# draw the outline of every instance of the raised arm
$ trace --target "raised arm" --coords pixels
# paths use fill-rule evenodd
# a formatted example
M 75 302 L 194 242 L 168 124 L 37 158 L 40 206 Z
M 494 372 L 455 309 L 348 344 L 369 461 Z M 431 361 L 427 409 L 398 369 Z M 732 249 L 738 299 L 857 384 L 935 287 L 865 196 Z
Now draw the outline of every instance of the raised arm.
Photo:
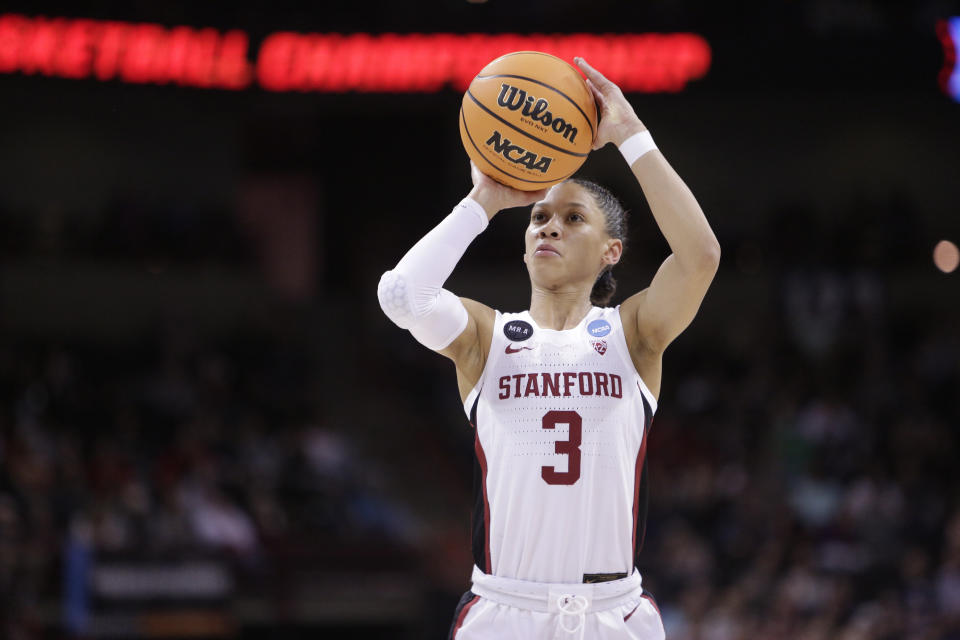
M 635 328 L 636 342 L 630 345 L 637 355 L 657 360 L 665 349 L 692 321 L 718 268 L 721 249 L 703 212 L 690 190 L 657 149 L 642 154 L 631 163 L 631 169 L 641 186 L 656 222 L 672 250 L 657 272 L 648 288 L 628 298 L 621 306 L 621 317 Z M 630 146 L 648 143 L 641 134 L 647 130 L 619 88 L 579 57 L 576 62 L 586 75 L 602 114 L 595 149 L 612 142 L 622 149 L 626 157 L 632 157 Z M 643 152 L 644 146 L 633 150 Z
M 469 195 L 445 218 L 410 249 L 393 269 L 384 273 L 378 285 L 378 297 L 384 313 L 398 326 L 409 331 L 421 344 L 452 359 L 456 365 L 461 393 L 473 387 L 483 370 L 490 341 L 495 314 L 490 307 L 466 298 L 459 298 L 442 287 L 474 238 L 485 229 L 489 221 L 502 209 L 527 205 L 543 198 L 546 191 L 523 192 L 500 185 L 483 174 L 471 162 L 471 173 L 474 185 Z

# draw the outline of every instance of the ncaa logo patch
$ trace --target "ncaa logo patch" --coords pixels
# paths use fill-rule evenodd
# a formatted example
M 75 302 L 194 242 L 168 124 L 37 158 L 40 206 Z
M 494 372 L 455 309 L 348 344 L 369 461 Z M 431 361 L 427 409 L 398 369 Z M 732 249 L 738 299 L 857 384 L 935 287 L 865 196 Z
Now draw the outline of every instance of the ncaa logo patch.
M 505 324 L 503 328 L 504 335 L 510 340 L 516 342 L 521 342 L 530 338 L 533 333 L 533 328 L 530 323 L 520 320 L 514 320 Z
M 589 323 L 587 327 L 588 332 L 591 337 L 598 338 L 607 336 L 612 330 L 610 323 L 603 319 L 598 319 Z

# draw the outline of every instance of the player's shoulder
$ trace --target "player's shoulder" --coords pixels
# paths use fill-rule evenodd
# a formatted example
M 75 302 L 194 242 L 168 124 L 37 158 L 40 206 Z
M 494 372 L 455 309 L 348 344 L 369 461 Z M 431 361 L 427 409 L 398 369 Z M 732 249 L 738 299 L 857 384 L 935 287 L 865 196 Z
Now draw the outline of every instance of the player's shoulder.
M 473 299 L 464 297 L 459 297 L 462 303 L 471 317 L 478 322 L 488 322 L 492 324 L 495 320 L 499 312 L 495 309 L 483 303 Z
M 657 350 L 645 340 L 642 330 L 644 323 L 644 311 L 646 307 L 649 287 L 632 295 L 617 307 L 618 315 L 623 327 L 624 334 L 631 351 L 636 354 L 643 354 L 662 353 L 662 349 Z
M 630 323 L 636 323 L 638 317 L 647 301 L 647 295 L 649 288 L 646 288 L 633 294 L 624 300 L 617 308 L 625 324 Z

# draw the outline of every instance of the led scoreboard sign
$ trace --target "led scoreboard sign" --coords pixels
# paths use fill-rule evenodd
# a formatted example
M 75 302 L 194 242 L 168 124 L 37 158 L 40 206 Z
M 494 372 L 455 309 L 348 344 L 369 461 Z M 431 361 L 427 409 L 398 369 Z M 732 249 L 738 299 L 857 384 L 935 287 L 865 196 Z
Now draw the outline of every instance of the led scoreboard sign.
M 941 90 L 955 100 L 960 103 L 960 64 L 958 60 L 957 51 L 960 46 L 960 15 L 943 20 L 939 20 L 936 25 L 936 31 L 942 45 L 944 61 L 938 77 Z
M 272 32 L 252 51 L 248 34 L 241 30 L 219 31 L 213 28 L 167 27 L 156 24 L 0 14 L 0 72 L 131 83 L 170 84 L 189 87 L 240 90 L 255 86 L 271 91 L 344 92 L 434 92 L 449 86 L 464 91 L 476 73 L 491 60 L 509 51 L 542 50 L 569 61 L 581 54 L 626 91 L 645 92 L 677 92 L 708 72 L 712 52 L 704 37 L 691 33 L 522 35 L 516 34 L 306 34 L 290 32 Z

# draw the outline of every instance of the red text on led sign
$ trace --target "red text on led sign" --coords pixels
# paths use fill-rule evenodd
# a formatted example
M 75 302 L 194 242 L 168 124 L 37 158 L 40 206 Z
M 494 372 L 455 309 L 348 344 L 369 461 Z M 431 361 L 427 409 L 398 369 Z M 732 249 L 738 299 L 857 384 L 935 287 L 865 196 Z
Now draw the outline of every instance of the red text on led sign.
M 256 85 L 269 91 L 364 92 L 432 92 L 450 86 L 462 91 L 484 65 L 501 54 L 519 50 L 540 50 L 570 61 L 576 54 L 585 57 L 626 91 L 653 92 L 680 92 L 690 81 L 703 77 L 711 65 L 711 51 L 707 42 L 697 34 L 559 34 L 555 35 L 483 34 L 305 34 L 281 31 L 268 35 L 254 52 L 247 33 L 241 30 L 219 31 L 213 28 L 167 27 L 155 24 L 2 14 L 0 18 L 0 73 L 39 74 L 49 76 L 237 90 Z

